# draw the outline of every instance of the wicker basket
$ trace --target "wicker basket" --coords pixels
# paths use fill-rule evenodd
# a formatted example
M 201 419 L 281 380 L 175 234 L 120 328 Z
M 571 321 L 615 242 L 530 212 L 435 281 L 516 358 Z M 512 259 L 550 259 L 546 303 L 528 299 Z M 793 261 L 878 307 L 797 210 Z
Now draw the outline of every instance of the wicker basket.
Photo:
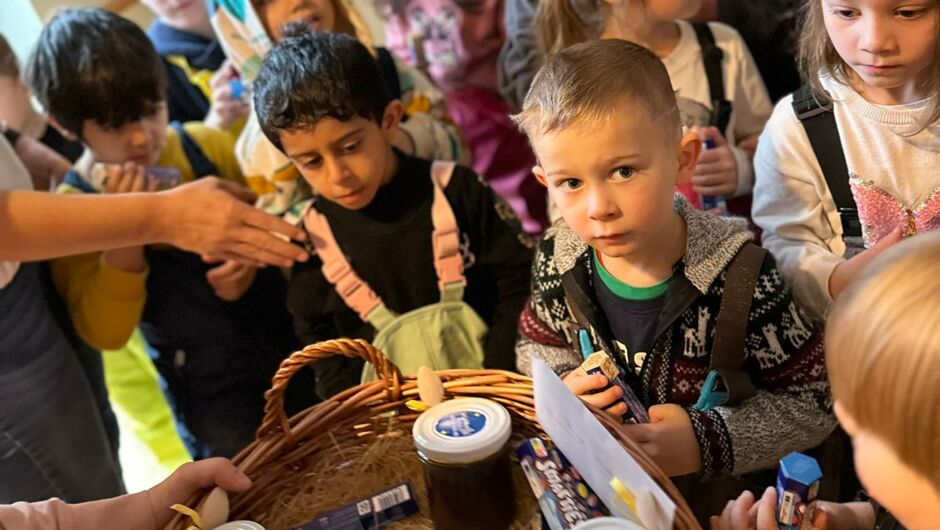
M 404 405 L 406 401 L 419 398 L 415 378 L 403 378 L 397 367 L 369 343 L 362 340 L 337 339 L 308 346 L 285 360 L 274 377 L 272 388 L 266 392 L 265 414 L 256 440 L 233 459 L 234 463 L 253 480 L 251 490 L 232 496 L 230 519 L 262 520 L 279 497 L 298 491 L 306 465 L 336 449 L 337 443 L 360 443 L 373 433 L 361 430 L 362 425 L 393 413 L 397 421 L 409 427 L 419 415 Z M 308 364 L 336 355 L 361 358 L 375 366 L 379 380 L 351 388 L 290 418 L 286 417 L 283 406 L 284 392 L 293 374 Z M 542 432 L 535 417 L 533 386 L 530 378 L 512 372 L 495 370 L 445 370 L 436 372 L 443 381 L 448 395 L 483 397 L 500 403 L 507 408 L 513 418 L 514 429 L 528 435 Z M 677 504 L 674 529 L 679 530 L 702 530 L 685 501 L 670 480 L 624 431 L 617 422 L 599 410 L 591 407 L 594 414 L 612 434 Z M 166 528 L 173 530 L 184 530 L 189 523 L 183 516 L 176 516 Z M 195 506 L 204 499 L 208 491 L 187 504 Z

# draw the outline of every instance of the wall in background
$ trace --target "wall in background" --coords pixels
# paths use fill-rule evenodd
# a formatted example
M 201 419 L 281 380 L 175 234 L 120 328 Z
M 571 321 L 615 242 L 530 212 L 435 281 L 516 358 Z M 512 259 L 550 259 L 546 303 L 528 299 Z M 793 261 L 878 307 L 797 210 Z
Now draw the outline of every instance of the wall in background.
M 7 40 L 19 58 L 22 65 L 27 57 L 42 28 L 42 23 L 33 6 L 29 0 L 1 0 L 0 5 L 0 32 Z

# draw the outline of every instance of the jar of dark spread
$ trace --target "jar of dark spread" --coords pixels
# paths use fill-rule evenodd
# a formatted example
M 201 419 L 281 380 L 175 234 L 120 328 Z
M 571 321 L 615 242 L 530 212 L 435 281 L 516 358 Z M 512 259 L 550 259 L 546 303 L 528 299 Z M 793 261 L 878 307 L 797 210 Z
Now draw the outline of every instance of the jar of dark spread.
M 508 411 L 496 402 L 479 398 L 459 398 L 439 404 L 424 412 L 415 422 L 413 435 L 418 454 L 424 466 L 432 519 L 437 530 L 502 530 L 512 525 L 515 515 L 515 502 L 508 447 L 511 433 L 511 421 Z

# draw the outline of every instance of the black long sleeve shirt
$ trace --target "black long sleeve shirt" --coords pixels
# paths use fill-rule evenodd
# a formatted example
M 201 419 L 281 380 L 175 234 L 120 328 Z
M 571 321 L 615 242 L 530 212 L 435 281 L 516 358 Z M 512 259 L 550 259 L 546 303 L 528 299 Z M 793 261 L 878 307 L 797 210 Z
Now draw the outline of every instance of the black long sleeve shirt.
M 400 163 L 399 170 L 390 182 L 379 190 L 372 203 L 358 211 L 348 210 L 328 200 L 317 198 L 316 207 L 327 219 L 338 243 L 354 270 L 384 302 L 391 311 L 400 314 L 439 302 L 441 296 L 433 264 L 431 207 L 433 198 L 433 185 L 430 175 L 431 162 L 397 153 Z M 445 195 L 454 212 L 459 229 L 467 283 L 464 299 L 490 328 L 484 346 L 484 365 L 488 368 L 515 370 L 514 346 L 518 317 L 528 295 L 532 247 L 510 210 L 470 169 L 458 165 L 445 191 Z M 373 339 L 375 330 L 346 305 L 323 275 L 321 260 L 313 255 L 309 261 L 294 265 L 288 290 L 288 306 L 293 316 L 297 335 L 306 344 L 339 337 Z M 317 391 L 327 397 L 359 383 L 362 367 L 362 361 L 337 357 L 316 363 Z

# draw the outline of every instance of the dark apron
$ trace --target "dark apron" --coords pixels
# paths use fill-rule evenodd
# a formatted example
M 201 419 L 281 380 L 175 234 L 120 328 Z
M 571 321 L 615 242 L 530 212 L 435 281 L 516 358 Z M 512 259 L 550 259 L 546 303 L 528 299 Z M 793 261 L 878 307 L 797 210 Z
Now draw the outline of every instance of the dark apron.
M 108 441 L 90 387 L 73 350 L 52 317 L 44 299 L 37 264 L 22 264 L 12 282 L 0 291 L 0 504 L 21 501 L 39 501 L 55 496 L 72 503 L 112 497 L 125 493 L 123 484 L 110 452 Z

